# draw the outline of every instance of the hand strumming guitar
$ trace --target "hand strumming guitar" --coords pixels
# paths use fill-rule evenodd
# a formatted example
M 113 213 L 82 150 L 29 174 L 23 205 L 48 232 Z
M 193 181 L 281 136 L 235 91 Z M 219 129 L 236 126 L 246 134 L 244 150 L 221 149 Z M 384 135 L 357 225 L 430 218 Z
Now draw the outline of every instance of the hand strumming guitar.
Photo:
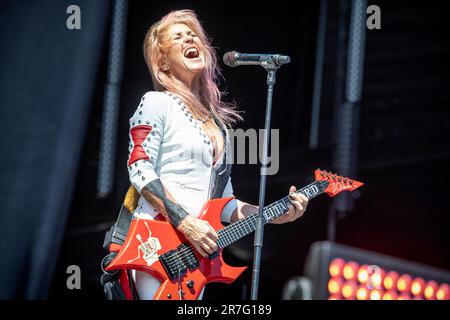
M 203 257 L 207 257 L 214 252 L 217 251 L 218 247 L 216 243 L 218 239 L 217 233 L 207 221 L 195 217 L 191 215 L 187 215 L 181 222 L 177 228 L 191 243 L 195 248 Z

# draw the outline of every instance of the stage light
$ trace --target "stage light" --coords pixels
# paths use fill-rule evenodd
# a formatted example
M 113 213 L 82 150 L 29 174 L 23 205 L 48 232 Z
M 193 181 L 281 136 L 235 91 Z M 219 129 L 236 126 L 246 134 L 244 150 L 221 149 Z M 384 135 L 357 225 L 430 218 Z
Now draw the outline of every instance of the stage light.
M 399 277 L 399 275 L 398 273 L 394 271 L 391 271 L 387 273 L 383 281 L 384 288 L 387 290 L 392 290 L 390 289 L 396 288 L 397 281 Z
M 337 258 L 332 261 L 329 268 L 329 272 L 332 277 L 337 277 L 342 275 L 342 270 L 344 266 L 345 262 L 343 259 Z
M 409 291 L 411 287 L 412 278 L 408 274 L 404 274 L 398 279 L 397 283 L 397 287 L 398 291 L 403 292 L 409 292 Z
M 397 292 L 393 290 L 386 292 L 383 294 L 382 300 L 396 300 L 398 296 Z
M 356 276 L 359 266 L 356 262 L 352 261 L 346 263 L 343 269 L 343 275 L 346 280 L 353 280 Z
M 379 289 L 373 289 L 375 290 L 371 290 L 370 293 L 369 298 L 370 296 L 370 300 L 381 300 L 382 295 L 382 291 Z
M 418 296 L 422 294 L 423 290 L 424 290 L 425 282 L 422 278 L 419 277 L 413 280 L 411 287 L 411 291 L 414 296 Z
M 436 296 L 437 300 L 449 300 L 449 285 L 447 284 L 442 284 L 439 288 L 436 293 Z
M 346 299 L 347 300 L 354 300 L 356 296 L 356 291 L 358 286 L 356 282 L 354 281 L 350 281 L 343 284 L 341 291 L 342 297 Z
M 450 273 L 443 270 L 409 261 L 364 250 L 330 242 L 319 242 L 313 244 L 307 258 L 304 277 L 311 279 L 311 299 L 321 299 L 325 300 L 329 298 L 367 300 L 371 299 L 382 300 L 428 299 L 449 299 L 450 294 L 448 285 L 450 281 Z
M 361 285 L 361 287 L 360 285 L 356 291 L 356 299 L 359 300 L 368 300 L 369 296 L 369 290 L 365 287 L 367 286 Z
M 359 282 L 359 283 L 364 284 L 366 283 L 369 277 L 369 274 L 367 269 L 368 267 L 368 265 L 364 264 L 366 265 L 363 265 L 359 268 L 357 277 Z
M 328 290 L 330 294 L 338 294 L 341 290 L 342 284 L 342 280 L 339 278 L 331 278 L 328 283 Z
M 438 284 L 434 281 L 429 281 L 426 285 L 424 292 L 424 295 L 427 300 L 434 300 L 436 297 L 436 293 L 438 289 Z
M 402 293 L 402 294 L 398 296 L 397 300 L 411 300 L 411 296 L 410 298 L 409 294 L 405 293 Z
M 378 269 L 372 270 L 371 271 L 373 272 L 369 277 L 367 284 L 368 288 L 371 289 L 380 289 L 382 288 L 383 280 L 385 273 L 385 272 L 383 269 L 379 268 Z

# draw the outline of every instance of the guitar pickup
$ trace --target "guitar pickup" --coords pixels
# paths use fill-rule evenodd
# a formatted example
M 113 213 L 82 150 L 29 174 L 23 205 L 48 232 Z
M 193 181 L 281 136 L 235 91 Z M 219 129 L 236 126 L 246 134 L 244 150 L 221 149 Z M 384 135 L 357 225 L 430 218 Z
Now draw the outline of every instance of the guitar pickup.
M 171 280 L 174 280 L 180 278 L 186 273 L 187 269 L 185 265 L 180 261 L 176 255 L 176 250 L 171 250 L 160 256 L 159 259 L 167 274 Z

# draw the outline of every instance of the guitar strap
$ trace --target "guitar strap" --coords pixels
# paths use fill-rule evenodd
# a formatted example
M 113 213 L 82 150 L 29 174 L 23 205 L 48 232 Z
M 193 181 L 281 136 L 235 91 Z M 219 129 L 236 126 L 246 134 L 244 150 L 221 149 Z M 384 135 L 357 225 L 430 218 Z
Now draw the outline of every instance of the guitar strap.
M 232 166 L 229 157 L 231 156 L 228 133 L 225 126 L 215 117 L 214 118 L 216 123 L 221 129 L 225 144 L 225 148 L 224 146 L 222 161 L 219 168 L 217 170 L 213 170 L 211 179 L 212 179 L 210 194 L 210 199 L 215 199 L 223 197 L 223 193 L 228 182 L 228 180 L 231 174 Z
M 116 221 L 106 233 L 104 239 L 103 248 L 109 253 L 102 261 L 101 265 L 103 272 L 100 280 L 104 288 L 105 295 L 107 300 L 124 300 L 125 296 L 122 285 L 128 285 L 134 299 L 136 299 L 134 284 L 131 280 L 131 274 L 126 270 L 119 270 L 112 272 L 107 272 L 104 270 L 109 263 L 113 260 L 120 250 L 126 239 L 132 218 L 132 213 L 138 204 L 139 195 L 138 191 L 132 186 L 130 186 L 127 192 Z M 118 278 L 121 278 L 121 273 L 125 272 L 128 279 L 128 283 L 120 283 Z
M 223 196 L 223 194 L 229 178 L 231 174 L 231 171 L 232 165 L 230 164 L 223 163 L 217 171 L 217 172 L 213 171 L 211 179 L 212 179 L 212 189 L 210 193 L 210 199 L 215 199 L 224 197 Z

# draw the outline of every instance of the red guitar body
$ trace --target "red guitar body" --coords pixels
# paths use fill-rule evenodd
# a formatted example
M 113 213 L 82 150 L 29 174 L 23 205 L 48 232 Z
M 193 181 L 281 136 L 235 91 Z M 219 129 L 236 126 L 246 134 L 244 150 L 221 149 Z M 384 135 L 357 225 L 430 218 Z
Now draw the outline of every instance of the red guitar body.
M 164 221 L 154 220 L 133 219 L 126 241 L 116 257 L 106 269 L 108 271 L 119 269 L 135 269 L 149 273 L 162 282 L 155 295 L 154 300 L 196 300 L 207 283 L 214 282 L 232 283 L 247 267 L 231 267 L 224 262 L 220 251 L 218 256 L 212 259 L 204 258 L 198 254 L 196 256 L 200 266 L 192 271 L 188 270 L 180 279 L 171 280 L 158 257 L 184 243 L 189 241 L 169 223 Z M 216 231 L 223 228 L 220 218 L 222 210 L 233 197 L 210 200 L 204 206 L 199 217 L 207 221 Z M 181 289 L 183 294 L 179 295 Z

